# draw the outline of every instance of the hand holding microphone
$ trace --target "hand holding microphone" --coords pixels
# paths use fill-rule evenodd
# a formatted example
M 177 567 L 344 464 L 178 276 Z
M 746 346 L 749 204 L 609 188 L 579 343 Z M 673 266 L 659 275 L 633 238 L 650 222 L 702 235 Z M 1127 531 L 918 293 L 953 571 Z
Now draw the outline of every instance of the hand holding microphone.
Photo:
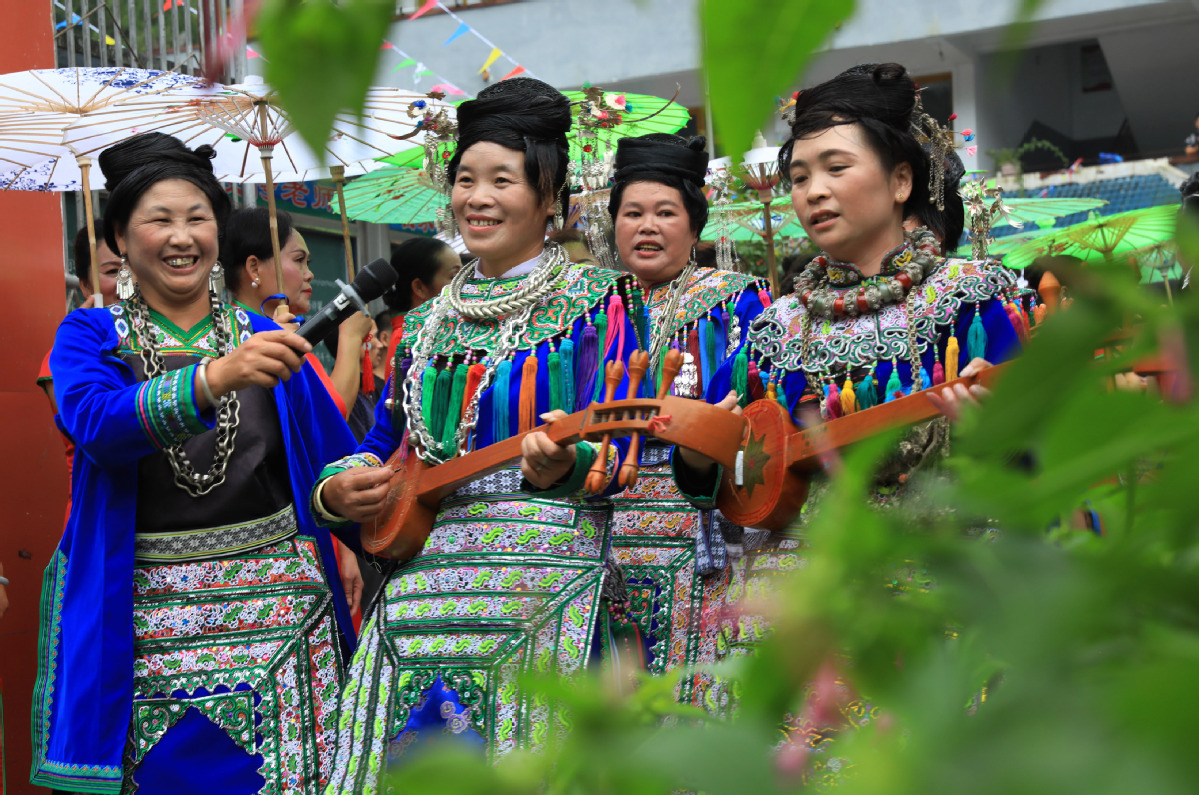
M 312 351 L 312 346 L 333 331 L 344 320 L 357 311 L 367 312 L 367 303 L 381 296 L 397 279 L 397 274 L 387 261 L 379 258 L 362 269 L 352 284 L 347 285 L 338 280 L 341 292 L 297 330 L 273 330 L 255 334 L 231 353 L 212 361 L 196 379 L 196 396 L 202 410 L 209 407 L 223 395 L 251 385 L 273 387 L 301 369 L 304 355 Z

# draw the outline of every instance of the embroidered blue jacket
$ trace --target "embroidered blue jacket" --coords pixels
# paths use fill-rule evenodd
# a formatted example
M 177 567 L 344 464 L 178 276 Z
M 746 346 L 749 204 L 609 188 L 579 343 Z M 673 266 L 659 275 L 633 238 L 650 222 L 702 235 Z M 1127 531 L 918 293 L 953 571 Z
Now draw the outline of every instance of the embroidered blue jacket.
M 33 711 L 33 782 L 42 786 L 119 793 L 133 697 L 133 581 L 138 459 L 214 426 L 215 411 L 199 412 L 192 390 L 195 365 L 139 383 L 120 356 L 117 308 L 84 310 L 69 314 L 59 327 L 50 360 L 62 426 L 77 444 L 72 484 L 74 499 L 66 529 L 44 583 L 38 678 Z M 316 527 L 309 509 L 309 495 L 321 466 L 352 451 L 356 441 L 310 365 L 273 389 L 290 472 L 299 533 L 316 539 L 328 575 L 347 659 L 355 640 L 328 530 Z M 272 320 L 250 313 L 246 322 L 254 332 L 279 329 Z

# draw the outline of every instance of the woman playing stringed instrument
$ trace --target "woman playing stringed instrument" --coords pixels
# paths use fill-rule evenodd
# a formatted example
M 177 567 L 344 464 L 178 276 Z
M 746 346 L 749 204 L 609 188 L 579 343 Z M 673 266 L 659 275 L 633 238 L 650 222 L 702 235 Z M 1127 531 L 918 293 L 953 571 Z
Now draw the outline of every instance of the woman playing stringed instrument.
M 601 364 L 624 361 L 638 344 L 620 292 L 630 297 L 628 278 L 616 272 L 568 262 L 562 247 L 545 241 L 546 224 L 564 200 L 571 110 L 566 97 L 540 81 L 516 77 L 490 87 L 458 108 L 458 145 L 448 165 L 452 211 L 468 248 L 480 258 L 462 269 L 440 295 L 405 316 L 403 355 L 390 388 L 397 411 L 391 416 L 381 402 L 378 422 L 356 454 L 327 468 L 313 495 L 317 511 L 369 525 L 387 504 L 394 467 L 414 466 L 414 459 L 452 469 L 468 450 L 477 456 L 538 424 L 542 412 L 582 408 L 594 401 Z M 607 575 L 610 504 L 584 501 L 584 483 L 594 461 L 611 481 L 627 447 L 622 440 L 605 459 L 590 442 L 561 447 L 540 431 L 523 437 L 523 466 L 478 476 L 440 501 L 424 548 L 391 574 L 367 624 L 341 704 L 341 728 L 329 793 L 373 791 L 386 767 L 422 736 L 450 733 L 482 743 L 495 755 L 545 742 L 555 719 L 549 707 L 534 707 L 518 678 L 530 670 L 570 674 L 587 664 L 597 625 L 609 615 L 600 609 L 602 589 L 624 583 Z M 620 379 L 607 385 L 610 400 Z
M 744 334 L 770 298 L 754 276 L 696 266 L 695 246 L 708 218 L 708 204 L 703 192 L 708 161 L 703 138 L 685 139 L 675 135 L 653 134 L 619 141 L 609 207 L 621 260 L 637 279 L 645 295 L 645 332 L 641 336 L 649 341 L 649 384 L 657 394 L 699 398 L 721 364 L 744 354 Z M 613 552 L 626 574 L 632 599 L 632 618 L 644 637 L 645 666 L 653 673 L 717 661 L 721 618 L 732 576 L 725 536 L 740 547 L 743 531 L 711 508 L 695 509 L 675 487 L 670 464 L 670 446 L 652 438 L 645 440 L 638 481 L 613 498 Z M 697 672 L 681 683 L 680 700 L 701 707 L 707 700 L 713 677 Z M 681 371 L 664 390 L 661 375 L 666 352 L 673 349 L 685 352 Z
M 808 236 L 824 250 L 796 279 L 796 293 L 775 303 L 760 315 L 749 332 L 750 356 L 763 380 L 748 387 L 760 399 L 777 401 L 801 424 L 818 414 L 828 423 L 917 391 L 978 372 L 1014 354 L 1019 345 L 1017 310 L 1010 308 L 1008 298 L 1015 286 L 1012 276 L 995 263 L 949 260 L 939 256 L 939 242 L 923 227 L 905 235 L 902 221 L 917 208 L 938 212 L 949 200 L 941 171 L 952 139 L 920 111 L 915 84 L 898 63 L 850 70 L 798 94 L 792 116 L 792 135 L 780 151 L 780 170 L 790 180 L 793 205 Z M 846 703 L 806 707 L 787 727 L 790 742 L 806 754 L 815 748 L 819 754 L 806 762 L 805 780 L 819 785 L 835 782 L 848 761 L 826 758 L 821 740 L 869 719 L 871 708 L 836 677 L 836 665 L 828 665 L 823 697 Z M 941 459 L 947 451 L 949 423 L 943 417 L 912 427 L 876 474 L 873 499 L 883 505 L 901 498 L 912 482 L 909 475 Z M 941 397 L 946 415 L 956 415 L 958 404 L 975 398 L 960 385 Z M 722 395 L 733 379 L 727 364 L 709 386 L 709 394 Z M 811 714 L 855 716 L 836 727 L 808 720 Z M 680 484 L 689 492 L 696 470 L 681 469 Z M 819 507 L 819 496 L 811 493 L 804 507 Z
M 750 383 L 750 391 L 783 404 L 798 421 L 807 410 L 829 420 L 881 404 L 910 393 L 977 372 L 1010 356 L 1019 346 L 1020 312 L 1009 303 L 1015 287 L 1011 274 L 995 263 L 944 259 L 937 254 L 939 242 L 923 227 L 905 235 L 902 220 L 921 204 L 944 207 L 943 153 L 930 158 L 920 144 L 927 141 L 935 153 L 952 145 L 952 137 L 920 110 L 915 84 L 900 64 L 884 64 L 850 71 L 798 94 L 792 112 L 792 136 L 780 150 L 780 170 L 791 183 L 793 205 L 806 233 L 823 251 L 796 279 L 796 294 L 773 304 L 749 330 L 750 355 L 761 375 L 761 384 Z M 939 419 L 913 428 L 880 474 L 878 496 L 895 494 L 913 470 L 945 452 L 947 425 Z M 724 394 L 733 376 L 727 365 L 710 384 L 710 394 Z M 970 400 L 964 387 L 949 400 Z

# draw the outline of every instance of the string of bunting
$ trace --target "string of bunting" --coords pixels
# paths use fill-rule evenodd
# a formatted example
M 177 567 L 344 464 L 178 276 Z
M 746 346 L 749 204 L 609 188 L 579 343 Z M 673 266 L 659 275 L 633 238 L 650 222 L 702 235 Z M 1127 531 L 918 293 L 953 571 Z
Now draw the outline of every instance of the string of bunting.
M 439 82 L 431 87 L 430 91 L 439 91 L 444 93 L 449 97 L 470 97 L 466 92 L 412 57 L 389 41 L 385 40 L 379 49 L 391 50 L 401 57 L 401 61 L 392 68 L 392 72 L 409 67 L 415 67 L 413 78 L 414 85 L 418 85 L 424 76 L 432 76 Z
M 410 16 L 409 20 L 416 19 L 428 12 L 438 8 L 448 15 L 459 24 L 451 35 L 443 42 L 442 47 L 446 46 L 469 32 L 491 49 L 485 62 L 478 70 L 479 75 L 488 70 L 498 59 L 503 58 L 512 64 L 513 68 L 500 79 L 503 80 L 523 74 L 532 77 L 536 76 L 508 55 L 500 48 L 444 5 L 440 0 L 425 0 L 421 7 Z

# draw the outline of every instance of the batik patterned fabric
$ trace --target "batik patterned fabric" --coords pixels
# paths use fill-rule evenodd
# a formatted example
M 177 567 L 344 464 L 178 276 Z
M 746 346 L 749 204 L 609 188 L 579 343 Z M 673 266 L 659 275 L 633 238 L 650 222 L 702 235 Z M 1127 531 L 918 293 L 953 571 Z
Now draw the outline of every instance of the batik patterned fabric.
M 364 630 L 342 698 L 335 765 L 327 793 L 373 793 L 386 784 L 379 779 L 389 764 L 429 737 L 455 735 L 485 741 L 491 755 L 498 757 L 517 748 L 538 748 L 564 727 L 550 706 L 529 696 L 517 679 L 528 672 L 573 674 L 586 664 L 595 631 L 609 542 L 609 504 L 539 499 L 521 491 L 519 469 L 508 469 L 473 482 L 442 502 L 433 529 L 421 553 L 391 577 Z
M 195 783 L 174 777 L 209 778 L 215 792 L 318 793 L 325 784 L 331 759 L 337 698 L 344 671 L 339 659 L 331 593 L 323 574 L 315 541 L 295 535 L 295 513 L 290 507 L 276 516 L 237 527 L 241 547 L 229 547 L 230 527 L 206 531 L 221 557 L 197 553 L 206 532 L 138 535 L 139 558 L 134 573 L 134 614 L 135 650 L 133 715 L 126 755 L 124 791 L 197 791 Z M 166 545 L 177 544 L 178 561 L 162 562 Z M 202 747 L 207 755 L 204 771 L 197 770 L 193 755 Z M 175 756 L 185 744 L 191 763 Z M 152 563 L 139 555 L 153 545 Z

